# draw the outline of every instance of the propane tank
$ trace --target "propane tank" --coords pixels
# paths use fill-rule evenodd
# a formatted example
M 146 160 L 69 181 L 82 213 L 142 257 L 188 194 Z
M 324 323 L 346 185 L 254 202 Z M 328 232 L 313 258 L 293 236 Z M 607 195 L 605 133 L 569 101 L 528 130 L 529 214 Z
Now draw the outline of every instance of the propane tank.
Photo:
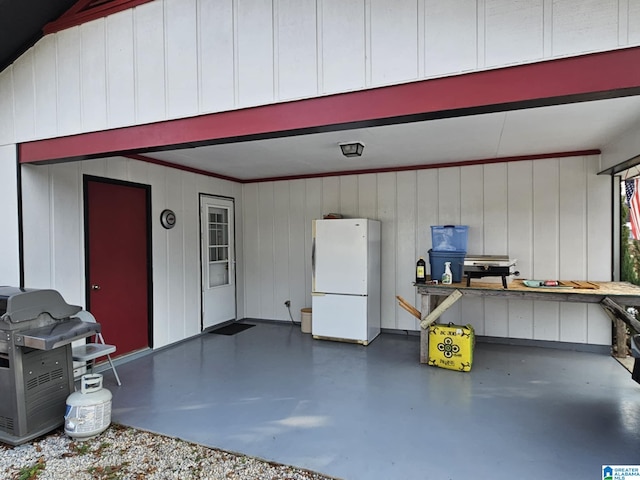
M 102 388 L 102 374 L 86 374 L 81 377 L 81 392 L 75 392 L 68 396 L 66 402 L 65 425 L 65 433 L 74 439 L 85 440 L 95 437 L 107 429 L 111 420 L 111 407 L 112 393 L 107 389 Z

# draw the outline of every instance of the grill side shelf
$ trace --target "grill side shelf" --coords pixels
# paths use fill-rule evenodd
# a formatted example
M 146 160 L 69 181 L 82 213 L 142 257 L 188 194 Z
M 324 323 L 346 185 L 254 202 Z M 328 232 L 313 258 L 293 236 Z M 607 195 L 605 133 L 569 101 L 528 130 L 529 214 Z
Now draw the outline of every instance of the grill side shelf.
M 14 341 L 15 345 L 28 347 L 40 350 L 50 350 L 70 343 L 76 340 L 88 337 L 100 332 L 101 328 L 100 324 L 85 322 L 74 318 L 67 321 L 57 322 L 55 324 L 26 331 L 15 334 Z

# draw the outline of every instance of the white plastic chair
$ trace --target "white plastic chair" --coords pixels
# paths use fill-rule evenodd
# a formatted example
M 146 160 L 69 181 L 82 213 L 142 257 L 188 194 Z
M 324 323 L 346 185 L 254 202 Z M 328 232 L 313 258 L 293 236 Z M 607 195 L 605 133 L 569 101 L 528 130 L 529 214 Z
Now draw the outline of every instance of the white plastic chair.
M 101 333 L 95 334 L 95 342 L 88 343 L 72 348 L 72 357 L 74 361 L 80 362 L 84 362 L 91 372 L 96 359 L 101 357 L 106 356 L 115 376 L 118 385 L 120 386 L 121 382 L 118 375 L 110 355 L 116 351 L 116 345 L 106 344 Z M 97 323 L 95 318 L 89 311 L 82 310 L 74 316 L 85 322 Z

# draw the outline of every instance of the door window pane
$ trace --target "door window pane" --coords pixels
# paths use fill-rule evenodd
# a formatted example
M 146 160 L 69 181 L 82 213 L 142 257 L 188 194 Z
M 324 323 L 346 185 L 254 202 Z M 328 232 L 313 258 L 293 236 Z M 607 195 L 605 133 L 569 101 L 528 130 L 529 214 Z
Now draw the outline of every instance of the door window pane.
M 229 239 L 228 210 L 223 208 L 215 207 L 209 207 L 208 214 L 208 258 L 209 266 L 208 270 L 209 276 L 209 288 L 229 284 Z

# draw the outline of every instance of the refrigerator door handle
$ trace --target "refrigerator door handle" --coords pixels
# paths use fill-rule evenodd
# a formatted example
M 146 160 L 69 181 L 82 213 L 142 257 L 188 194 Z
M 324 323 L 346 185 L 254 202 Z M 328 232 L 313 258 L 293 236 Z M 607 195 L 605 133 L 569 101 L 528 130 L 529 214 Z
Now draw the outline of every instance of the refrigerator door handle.
M 316 245 L 316 241 L 315 236 L 312 241 L 312 250 L 311 254 L 312 258 L 312 267 L 311 265 L 312 271 L 312 277 L 315 284 L 315 255 Z

